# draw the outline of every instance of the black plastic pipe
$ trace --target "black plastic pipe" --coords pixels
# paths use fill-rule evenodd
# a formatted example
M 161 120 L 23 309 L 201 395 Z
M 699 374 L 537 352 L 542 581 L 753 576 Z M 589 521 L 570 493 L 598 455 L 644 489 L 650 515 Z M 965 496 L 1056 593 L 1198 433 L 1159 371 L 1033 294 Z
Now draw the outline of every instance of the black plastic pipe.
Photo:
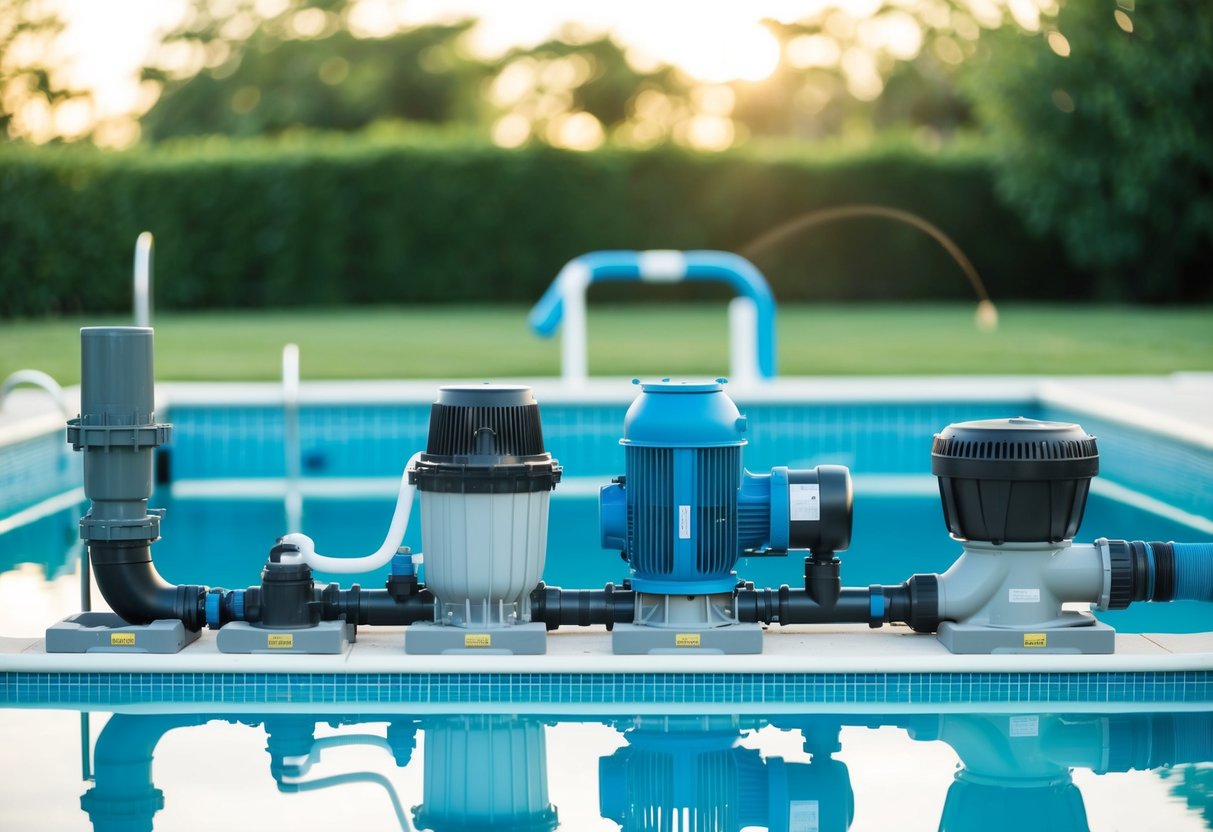
M 147 624 L 160 619 L 180 619 L 186 628 L 195 631 L 205 625 L 204 598 L 208 588 L 201 586 L 169 584 L 160 576 L 152 562 L 148 541 L 112 542 L 92 541 L 89 546 L 95 583 L 112 610 L 129 624 Z
M 559 587 L 550 587 L 541 582 L 531 594 L 531 620 L 544 623 L 549 631 L 563 625 L 588 626 L 601 623 L 611 630 L 616 623 L 633 623 L 635 611 L 635 594 L 633 590 L 617 588 L 610 582 L 602 590 L 564 590 Z

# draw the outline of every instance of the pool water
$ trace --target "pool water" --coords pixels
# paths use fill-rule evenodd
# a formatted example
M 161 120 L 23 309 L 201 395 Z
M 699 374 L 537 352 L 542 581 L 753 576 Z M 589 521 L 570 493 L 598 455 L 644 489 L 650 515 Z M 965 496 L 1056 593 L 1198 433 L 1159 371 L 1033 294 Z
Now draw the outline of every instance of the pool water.
M 6 740 L 0 747 L 0 821 L 5 829 L 104 830 L 295 829 L 572 830 L 769 830 L 781 832 L 888 830 L 1192 830 L 1207 828 L 1213 816 L 1213 713 L 977 713 L 795 714 L 777 717 L 458 714 L 414 715 L 404 710 L 390 713 L 78 713 L 67 711 L 22 711 L 5 714 Z

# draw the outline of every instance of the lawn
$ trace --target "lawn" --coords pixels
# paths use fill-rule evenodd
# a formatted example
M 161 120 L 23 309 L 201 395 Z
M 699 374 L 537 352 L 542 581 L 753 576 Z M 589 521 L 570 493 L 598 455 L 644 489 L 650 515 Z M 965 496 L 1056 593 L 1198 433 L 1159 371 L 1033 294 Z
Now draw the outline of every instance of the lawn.
M 778 313 L 778 356 L 780 375 L 1030 374 L 1158 374 L 1179 371 L 1213 371 L 1213 307 L 1176 308 L 1004 305 L 997 332 L 978 331 L 970 305 L 882 305 L 783 306 Z M 540 339 L 526 327 L 526 307 L 503 306 L 165 313 L 156 316 L 157 377 L 162 380 L 264 380 L 278 378 L 282 345 L 293 341 L 300 346 L 303 379 L 494 378 L 558 375 L 559 341 Z M 723 304 L 645 306 L 591 306 L 589 319 L 591 375 L 719 375 L 728 373 L 727 321 Z M 62 319 L 0 322 L 0 379 L 19 368 L 43 369 L 64 384 L 79 382 L 78 327 L 128 323 L 120 318 Z

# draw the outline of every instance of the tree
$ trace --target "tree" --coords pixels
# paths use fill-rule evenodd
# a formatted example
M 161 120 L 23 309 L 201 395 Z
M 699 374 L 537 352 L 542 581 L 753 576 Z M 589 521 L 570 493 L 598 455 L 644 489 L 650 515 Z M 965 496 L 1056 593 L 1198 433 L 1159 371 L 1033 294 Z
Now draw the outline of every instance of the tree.
M 62 20 L 42 3 L 32 0 L 0 0 L 0 140 L 20 138 L 50 138 L 56 135 L 54 112 L 66 102 L 84 97 L 82 93 L 71 89 L 62 82 L 57 74 L 52 46 L 64 27 Z
M 1213 300 L 1213 140 L 1213 6 L 1204 0 L 1139 0 L 1136 4 L 1106 0 L 1067 0 L 1058 15 L 1038 33 L 1002 31 L 989 38 L 987 64 L 969 75 L 968 89 L 979 119 L 998 155 L 1000 191 L 1036 231 L 1060 233 L 1072 262 L 1099 272 L 1103 294 L 1111 299 L 1154 300 L 1169 298 Z
M 165 84 L 160 99 L 140 120 L 145 138 L 153 140 L 199 134 L 272 135 L 296 127 L 350 131 L 380 120 L 475 124 L 482 122 L 480 91 L 491 70 L 487 64 L 464 56 L 458 43 L 472 23 L 427 26 L 378 37 L 355 37 L 341 19 L 347 5 L 341 2 L 295 3 L 273 18 L 259 18 L 250 4 L 242 3 L 222 14 L 205 4 L 193 9 L 183 28 L 167 37 L 168 53 L 160 65 L 147 68 L 144 76 Z

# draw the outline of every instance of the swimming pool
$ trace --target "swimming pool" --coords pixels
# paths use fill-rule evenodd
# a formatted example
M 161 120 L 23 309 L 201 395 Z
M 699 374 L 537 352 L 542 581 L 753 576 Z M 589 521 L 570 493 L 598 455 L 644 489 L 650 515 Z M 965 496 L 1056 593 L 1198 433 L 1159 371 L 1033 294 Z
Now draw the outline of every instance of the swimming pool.
M 109 679 L 69 673 L 2 674 L 3 770 L 28 773 L 0 789 L 0 819 L 13 828 L 86 828 L 106 811 L 155 812 L 155 829 L 190 829 L 215 813 L 214 794 L 239 794 L 242 815 L 279 829 L 359 820 L 372 828 L 423 822 L 437 829 L 502 828 L 536 829 L 693 828 L 852 829 L 1017 828 L 1044 816 L 1092 826 L 1203 828 L 1213 672 L 1114 672 L 1108 663 L 1045 673 L 945 673 L 912 657 L 869 673 L 780 672 L 777 655 L 754 657 L 723 672 L 655 673 L 611 662 L 624 657 L 560 655 L 575 672 L 510 675 L 494 665 L 482 674 L 409 673 L 396 635 L 385 634 L 379 672 L 316 676 L 294 665 L 280 673 L 154 673 L 146 663 Z M 952 421 L 1013 415 L 1076 420 L 1100 437 L 1102 472 L 1079 538 L 1208 539 L 1213 453 L 1178 436 L 1156 433 L 1039 394 L 1031 384 L 964 382 L 943 391 L 932 383 L 781 390 L 741 403 L 752 424 L 746 467 L 846 463 L 855 473 L 855 535 L 843 559 L 843 583 L 897 582 L 914 572 L 943 570 L 958 554 L 942 523 L 937 487 L 929 474 L 930 435 Z M 285 529 L 284 415 L 276 389 L 167 389 L 174 441 L 157 465 L 161 483 L 151 504 L 168 509 L 155 561 L 167 579 L 237 586 L 253 583 L 273 539 Z M 361 390 L 337 385 L 312 389 L 300 408 L 302 526 L 324 547 L 358 555 L 380 543 L 403 461 L 423 443 L 434 388 Z M 61 433 L 0 450 L 0 518 L 11 518 L 0 540 L 0 590 L 16 609 L 54 617 L 75 610 L 79 461 L 64 453 Z M 632 389 L 623 381 L 617 390 L 594 390 L 573 400 L 539 388 L 547 446 L 566 468 L 553 502 L 546 581 L 580 588 L 623 578 L 624 564 L 597 544 L 596 488 L 621 471 L 620 426 Z M 1113 615 L 1123 631 L 1205 631 L 1203 607 L 1143 604 Z M 739 563 L 738 574 L 761 585 L 800 581 L 799 561 L 758 559 Z M 809 633 L 784 637 L 803 653 L 834 636 Z M 82 745 L 79 708 L 90 714 Z

